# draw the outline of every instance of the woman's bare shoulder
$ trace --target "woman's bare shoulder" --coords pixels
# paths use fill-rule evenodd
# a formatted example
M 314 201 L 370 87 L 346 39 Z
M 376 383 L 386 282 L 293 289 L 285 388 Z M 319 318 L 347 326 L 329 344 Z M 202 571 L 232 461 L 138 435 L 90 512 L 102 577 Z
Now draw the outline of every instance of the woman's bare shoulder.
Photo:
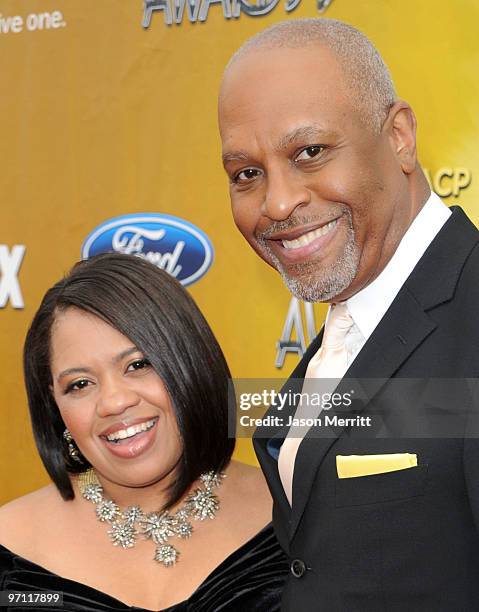
M 0 544 L 16 552 L 24 549 L 27 542 L 31 542 L 33 537 L 41 528 L 57 518 L 62 499 L 54 485 L 47 486 L 15 499 L 0 507 Z
M 11 501 L 0 507 L 0 520 L 8 519 L 12 516 L 19 512 L 28 512 L 46 504 L 49 506 L 53 503 L 55 504 L 62 499 L 53 483 Z
M 272 501 L 270 493 L 262 471 L 258 468 L 238 461 L 232 461 L 228 467 L 226 474 L 228 493 L 234 500 L 237 505 L 238 509 L 248 509 L 248 512 L 255 514 L 259 523 L 263 522 L 263 526 L 271 520 L 272 505 Z
M 267 491 L 267 485 L 263 474 L 260 468 L 233 459 L 227 469 L 227 477 L 235 481 L 236 485 L 241 487 L 248 488 L 255 485 L 261 487 L 262 490 Z

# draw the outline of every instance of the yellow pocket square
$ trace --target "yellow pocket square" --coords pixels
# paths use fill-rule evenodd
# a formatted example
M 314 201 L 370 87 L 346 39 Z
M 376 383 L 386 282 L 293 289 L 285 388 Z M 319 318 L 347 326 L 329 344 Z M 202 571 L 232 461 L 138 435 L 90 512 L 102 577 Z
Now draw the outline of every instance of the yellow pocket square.
M 351 478 L 379 474 L 406 469 L 417 466 L 417 454 L 401 453 L 398 454 L 360 455 L 352 455 L 346 456 L 336 455 L 336 462 L 338 478 Z

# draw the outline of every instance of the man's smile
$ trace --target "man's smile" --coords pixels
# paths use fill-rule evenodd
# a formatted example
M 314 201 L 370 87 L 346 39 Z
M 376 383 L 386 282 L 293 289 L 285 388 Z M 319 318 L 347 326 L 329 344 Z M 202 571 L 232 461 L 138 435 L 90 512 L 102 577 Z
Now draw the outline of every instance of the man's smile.
M 337 221 L 336 219 L 323 226 L 312 230 L 302 234 L 297 238 L 288 240 L 283 238 L 282 243 L 283 247 L 287 249 L 296 249 L 309 244 L 314 241 L 314 239 L 326 234 L 335 227 Z
M 310 258 L 311 255 L 323 250 L 336 234 L 339 226 L 341 217 L 339 217 L 321 225 L 297 227 L 287 231 L 275 233 L 267 238 L 261 238 L 260 241 L 281 261 L 288 263 L 297 263 Z

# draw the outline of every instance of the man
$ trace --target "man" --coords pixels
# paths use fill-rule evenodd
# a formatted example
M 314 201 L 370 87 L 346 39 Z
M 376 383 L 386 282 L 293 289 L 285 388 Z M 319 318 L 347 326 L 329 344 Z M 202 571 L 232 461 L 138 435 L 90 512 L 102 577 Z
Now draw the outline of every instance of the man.
M 219 99 L 219 121 L 235 223 L 255 251 L 281 274 L 287 286 L 299 299 L 331 303 L 325 328 L 312 343 L 289 381 L 350 378 L 370 381 L 361 411 L 381 402 L 394 381 L 401 379 L 460 379 L 477 377 L 479 366 L 479 329 L 476 312 L 479 306 L 479 233 L 459 207 L 450 211 L 431 191 L 416 157 L 415 118 L 410 106 L 397 98 L 388 70 L 370 42 L 351 26 L 331 19 L 284 21 L 252 38 L 234 55 L 225 72 Z M 291 560 L 291 573 L 283 596 L 283 610 L 339 612 L 479 611 L 479 446 L 475 438 L 465 435 L 417 437 L 366 436 L 357 429 L 337 427 L 329 437 L 317 436 L 311 428 L 299 434 L 285 425 L 267 440 L 255 434 L 255 448 L 275 501 L 273 518 L 278 539 Z M 402 400 L 409 423 L 415 423 L 411 392 Z M 381 414 L 389 424 L 398 414 L 388 405 Z M 286 415 L 302 413 L 301 404 Z M 460 420 L 460 428 L 471 425 Z

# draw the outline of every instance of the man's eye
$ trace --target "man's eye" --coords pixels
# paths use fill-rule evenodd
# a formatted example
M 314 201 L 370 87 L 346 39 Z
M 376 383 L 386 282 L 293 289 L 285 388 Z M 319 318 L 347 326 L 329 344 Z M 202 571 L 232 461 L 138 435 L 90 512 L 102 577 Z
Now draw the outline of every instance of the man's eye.
M 68 385 L 65 391 L 65 395 L 66 394 L 71 392 L 80 391 L 85 388 L 90 384 L 90 381 L 89 381 L 85 379 L 81 379 L 73 382 Z
M 147 359 L 143 358 L 144 359 L 138 359 L 129 364 L 127 371 L 135 371 L 144 369 L 150 365 L 150 363 Z
M 236 174 L 233 178 L 233 183 L 243 183 L 251 180 L 255 178 L 261 174 L 261 172 L 254 168 L 248 168 L 243 170 Z
M 315 145 L 304 148 L 299 154 L 294 161 L 307 161 L 312 159 L 316 157 L 324 151 L 325 147 L 320 145 Z

